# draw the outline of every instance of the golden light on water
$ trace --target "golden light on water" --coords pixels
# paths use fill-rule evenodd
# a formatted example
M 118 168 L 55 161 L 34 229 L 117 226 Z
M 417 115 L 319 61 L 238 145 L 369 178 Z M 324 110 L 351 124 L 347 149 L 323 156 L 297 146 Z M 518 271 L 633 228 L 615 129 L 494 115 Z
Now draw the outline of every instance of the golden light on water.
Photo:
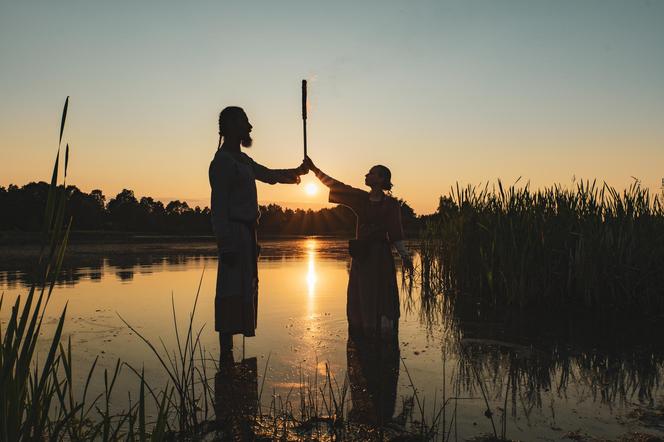
M 307 254 L 308 258 L 307 260 L 308 268 L 306 276 L 307 292 L 310 299 L 315 295 L 315 289 L 317 278 L 315 266 L 316 252 L 316 240 L 311 239 L 307 241 Z
M 307 293 L 307 314 L 310 319 L 313 318 L 315 303 L 315 294 L 317 279 L 316 268 L 315 264 L 316 258 L 317 241 L 313 239 L 309 239 L 306 244 L 307 254 L 307 271 L 306 275 Z

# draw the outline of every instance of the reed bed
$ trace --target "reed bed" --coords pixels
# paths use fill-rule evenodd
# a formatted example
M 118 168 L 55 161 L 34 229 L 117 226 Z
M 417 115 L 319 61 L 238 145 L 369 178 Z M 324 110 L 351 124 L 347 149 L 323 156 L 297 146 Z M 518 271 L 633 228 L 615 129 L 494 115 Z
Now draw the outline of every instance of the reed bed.
M 572 188 L 557 186 L 532 191 L 528 185 L 504 188 L 500 180 L 496 187 L 457 187 L 442 199 L 437 214 L 429 220 L 422 236 L 421 253 L 421 282 L 424 296 L 446 295 L 449 299 L 473 301 L 484 314 L 497 311 L 501 314 L 532 312 L 594 313 L 598 315 L 629 314 L 661 315 L 664 311 L 664 225 L 664 211 L 661 200 L 636 182 L 621 193 L 606 184 L 599 185 L 594 181 L 580 181 Z

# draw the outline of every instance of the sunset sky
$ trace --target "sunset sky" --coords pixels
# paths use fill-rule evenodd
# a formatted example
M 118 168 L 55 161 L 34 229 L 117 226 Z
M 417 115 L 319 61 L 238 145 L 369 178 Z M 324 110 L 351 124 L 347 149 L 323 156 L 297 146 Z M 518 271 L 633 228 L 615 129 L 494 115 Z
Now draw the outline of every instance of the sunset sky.
M 156 2 L 114 1 L 0 1 L 0 186 L 48 179 L 57 147 L 60 113 L 66 95 L 71 97 L 66 140 L 72 147 L 68 181 L 86 191 L 100 187 L 109 198 L 124 188 L 163 200 L 184 199 L 192 205 L 209 205 L 208 166 L 217 146 L 218 111 L 230 104 L 244 107 L 253 126 L 254 147 L 248 152 L 256 161 L 273 168 L 296 167 L 302 159 L 300 80 L 310 80 L 309 153 L 321 169 L 348 184 L 362 186 L 364 173 L 374 164 L 385 164 L 393 170 L 394 194 L 408 201 L 420 215 L 435 210 L 438 198 L 456 182 L 476 184 L 500 178 L 509 183 L 522 176 L 535 187 L 558 183 L 571 186 L 573 178 L 595 178 L 621 188 L 633 182 L 632 175 L 656 192 L 664 175 L 664 1 L 390 1 L 262 1 Z M 304 186 L 260 186 L 259 200 L 295 207 L 318 207 L 327 200 L 323 191 L 308 196 Z

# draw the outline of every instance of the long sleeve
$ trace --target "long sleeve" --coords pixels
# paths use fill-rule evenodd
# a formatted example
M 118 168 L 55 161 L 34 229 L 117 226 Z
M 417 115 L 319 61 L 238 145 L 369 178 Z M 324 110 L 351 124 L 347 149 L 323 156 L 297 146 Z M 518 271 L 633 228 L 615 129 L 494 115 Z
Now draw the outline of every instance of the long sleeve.
M 346 186 L 345 184 L 327 175 L 319 169 L 318 168 L 315 172 L 316 177 L 320 180 L 322 184 L 329 188 Z
M 355 188 L 337 180 L 327 175 L 319 169 L 314 171 L 316 176 L 325 186 L 329 188 L 329 194 L 328 201 L 332 203 L 341 204 L 350 208 L 357 214 L 366 203 L 368 199 L 368 192 Z
M 279 183 L 290 184 L 297 182 L 297 169 L 270 169 L 252 160 L 251 161 L 251 165 L 256 179 L 262 182 L 273 184 Z

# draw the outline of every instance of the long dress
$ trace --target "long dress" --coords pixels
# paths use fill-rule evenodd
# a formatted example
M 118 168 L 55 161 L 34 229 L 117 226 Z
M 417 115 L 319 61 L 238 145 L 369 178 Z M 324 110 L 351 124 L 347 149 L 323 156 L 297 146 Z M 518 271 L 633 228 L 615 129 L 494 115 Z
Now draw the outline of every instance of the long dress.
M 258 293 L 258 274 L 257 270 L 258 248 L 256 238 L 256 226 L 260 215 L 257 201 L 256 180 L 272 184 L 289 181 L 293 169 L 269 169 L 257 163 L 244 153 L 227 151 L 219 148 L 209 167 L 209 178 L 211 189 L 211 218 L 219 249 L 219 257 L 215 301 L 215 330 L 222 333 L 241 334 L 248 337 L 254 336 L 257 325 Z M 233 264 L 222 262 L 222 254 L 234 251 L 236 258 Z
M 377 336 L 396 333 L 400 314 L 398 290 L 395 267 L 390 243 L 403 239 L 400 205 L 397 200 L 387 195 L 380 201 L 374 202 L 369 199 L 369 193 L 336 181 L 330 188 L 329 201 L 347 206 L 355 213 L 357 218 L 356 231 L 356 239 L 360 241 L 364 252 L 358 256 L 352 257 L 347 292 L 347 315 L 350 333 Z

